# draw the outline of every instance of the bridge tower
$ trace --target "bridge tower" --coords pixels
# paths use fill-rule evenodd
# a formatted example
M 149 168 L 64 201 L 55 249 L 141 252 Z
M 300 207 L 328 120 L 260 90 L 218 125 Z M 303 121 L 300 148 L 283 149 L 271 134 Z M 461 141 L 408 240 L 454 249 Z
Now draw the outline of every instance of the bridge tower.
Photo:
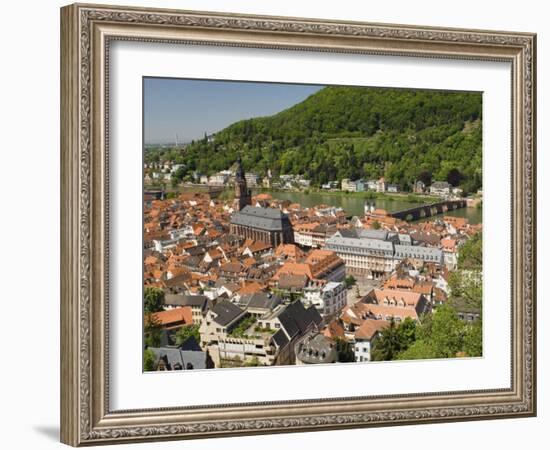
M 367 200 L 364 204 L 364 215 L 367 215 L 373 212 L 376 208 L 375 202 L 373 199 L 371 204 L 371 201 Z

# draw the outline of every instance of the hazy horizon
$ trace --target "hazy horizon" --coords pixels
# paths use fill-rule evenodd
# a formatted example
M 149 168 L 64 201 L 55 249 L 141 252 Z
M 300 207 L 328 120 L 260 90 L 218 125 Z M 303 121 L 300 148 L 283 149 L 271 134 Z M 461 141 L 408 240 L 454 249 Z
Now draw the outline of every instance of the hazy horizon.
M 144 77 L 143 84 L 144 108 L 143 115 L 144 141 L 145 145 L 174 143 L 177 134 L 178 143 L 186 143 L 217 132 L 238 121 L 256 117 L 273 115 L 302 101 L 325 86 L 277 83 L 234 81 L 199 80 Z

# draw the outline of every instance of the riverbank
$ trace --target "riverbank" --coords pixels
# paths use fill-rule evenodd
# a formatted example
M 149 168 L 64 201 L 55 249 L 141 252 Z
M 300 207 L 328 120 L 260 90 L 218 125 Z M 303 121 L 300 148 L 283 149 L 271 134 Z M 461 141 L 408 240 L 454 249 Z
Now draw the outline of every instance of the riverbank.
M 310 188 L 301 190 L 293 189 L 253 188 L 253 191 L 255 195 L 259 193 L 273 193 L 304 194 L 302 195 L 314 194 L 326 196 L 333 196 L 349 198 L 356 198 L 366 200 L 382 200 L 390 202 L 395 201 L 422 204 L 427 204 L 436 202 L 440 200 L 440 197 L 427 195 L 423 195 L 401 192 L 403 193 L 385 193 L 369 191 L 359 192 L 354 192 L 334 190 L 325 190 Z
M 425 205 L 439 201 L 439 197 L 406 193 L 347 192 L 339 191 L 328 191 L 316 189 L 299 190 L 252 188 L 253 195 L 264 193 L 270 194 L 274 198 L 280 200 L 287 200 L 293 203 L 298 203 L 304 208 L 317 206 L 323 204 L 342 208 L 350 216 L 364 216 L 365 203 L 369 203 L 376 208 L 383 209 L 389 212 L 398 211 L 412 207 Z M 469 207 L 447 212 L 445 215 L 467 218 L 473 224 L 480 223 L 482 219 L 482 208 L 477 205 L 473 207 Z M 209 188 L 204 184 L 204 188 L 195 186 L 191 187 L 179 186 L 175 188 L 165 186 L 167 198 L 172 198 L 183 192 L 205 192 Z M 234 190 L 231 186 L 217 193 L 217 199 L 223 201 L 231 201 L 234 197 Z M 147 188 L 154 188 L 150 184 Z M 438 216 L 431 216 L 432 220 Z
M 301 189 L 285 189 L 254 187 L 252 190 L 254 195 L 262 193 L 275 194 L 294 195 L 318 195 L 336 197 L 340 197 L 366 200 L 382 200 L 385 202 L 401 202 L 419 204 L 429 204 L 440 200 L 438 196 L 422 195 L 402 192 L 400 193 L 384 193 L 369 191 L 359 192 L 355 192 L 332 190 L 324 190 L 313 188 Z M 209 186 L 199 187 L 189 187 L 184 185 L 180 185 L 175 187 L 169 186 L 164 187 L 166 193 L 195 192 L 206 192 Z M 234 196 L 234 191 L 232 186 L 226 186 L 220 193 L 218 198 L 222 200 L 231 200 Z M 162 189 L 161 185 L 148 185 L 145 189 Z

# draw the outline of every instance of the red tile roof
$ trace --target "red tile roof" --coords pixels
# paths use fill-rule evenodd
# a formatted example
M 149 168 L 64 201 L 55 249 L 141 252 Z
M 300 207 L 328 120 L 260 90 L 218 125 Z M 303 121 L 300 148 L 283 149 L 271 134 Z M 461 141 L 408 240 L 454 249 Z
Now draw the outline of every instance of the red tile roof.
M 155 313 L 153 315 L 161 324 L 164 328 L 172 328 L 178 326 L 192 324 L 193 320 L 191 307 L 185 306 L 186 307 L 176 308 L 172 309 Z
M 366 319 L 355 332 L 354 335 L 356 339 L 372 339 L 376 334 L 389 326 L 391 322 L 384 320 Z

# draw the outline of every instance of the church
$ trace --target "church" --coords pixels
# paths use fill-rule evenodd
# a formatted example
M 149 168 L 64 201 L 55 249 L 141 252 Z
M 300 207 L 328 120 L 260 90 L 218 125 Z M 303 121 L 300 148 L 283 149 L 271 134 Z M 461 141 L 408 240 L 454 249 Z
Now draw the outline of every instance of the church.
M 244 172 L 240 159 L 238 159 L 235 177 L 235 187 L 234 212 L 231 219 L 230 229 L 230 233 L 244 238 L 267 243 L 274 247 L 283 244 L 294 242 L 294 233 L 288 215 L 278 209 L 257 207 L 251 206 L 251 192 L 248 188 Z

